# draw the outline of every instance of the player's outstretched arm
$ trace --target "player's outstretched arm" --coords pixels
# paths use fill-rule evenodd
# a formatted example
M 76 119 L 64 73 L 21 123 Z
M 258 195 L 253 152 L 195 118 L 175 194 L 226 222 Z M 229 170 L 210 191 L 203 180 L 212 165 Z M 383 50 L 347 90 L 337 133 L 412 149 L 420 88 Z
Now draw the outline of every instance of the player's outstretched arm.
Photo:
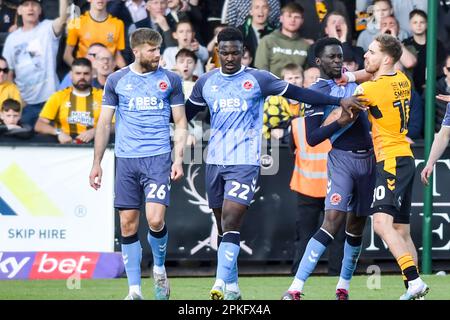
M 421 179 L 424 184 L 428 185 L 429 181 L 428 180 L 432 173 L 434 165 L 437 161 L 442 155 L 447 147 L 450 140 L 450 127 L 446 127 L 442 126 L 438 134 L 437 134 L 433 143 L 427 163 L 425 167 L 421 173 Z
M 187 134 L 187 122 L 185 110 L 185 106 L 177 106 L 172 108 L 172 113 L 174 121 L 175 126 L 174 135 L 174 161 L 172 165 L 171 172 L 171 179 L 175 181 L 180 179 L 184 175 L 182 166 L 183 158 L 184 148 L 186 144 Z
M 109 140 L 109 136 L 111 131 L 111 124 L 115 110 L 111 108 L 103 107 L 98 121 L 95 133 L 94 148 L 94 157 L 93 164 L 89 178 L 90 186 L 96 190 L 101 187 L 102 171 L 101 166 L 101 162 Z

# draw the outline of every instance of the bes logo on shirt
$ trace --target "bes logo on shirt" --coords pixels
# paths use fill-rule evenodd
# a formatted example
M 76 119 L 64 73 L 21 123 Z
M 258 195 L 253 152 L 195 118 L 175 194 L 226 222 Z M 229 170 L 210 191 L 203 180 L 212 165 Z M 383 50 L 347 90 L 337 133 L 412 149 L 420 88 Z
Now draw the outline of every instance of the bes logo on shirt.
M 247 111 L 248 107 L 247 103 L 245 100 L 241 101 L 241 99 L 237 98 L 229 98 L 227 99 L 219 99 L 214 102 L 213 107 L 213 111 L 216 112 L 220 109 L 220 111 L 225 112 L 234 112 Z
M 128 104 L 128 110 L 131 111 L 135 110 L 139 111 L 148 110 L 152 110 L 163 109 L 164 107 L 164 102 L 156 97 L 152 96 L 152 97 L 147 96 L 145 97 L 135 97 L 131 98 Z

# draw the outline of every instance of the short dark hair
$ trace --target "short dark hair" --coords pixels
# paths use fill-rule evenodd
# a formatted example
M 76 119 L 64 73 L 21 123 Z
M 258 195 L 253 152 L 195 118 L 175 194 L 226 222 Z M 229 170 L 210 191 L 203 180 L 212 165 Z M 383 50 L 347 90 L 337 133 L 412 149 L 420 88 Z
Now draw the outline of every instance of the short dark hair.
M 12 110 L 16 112 L 21 112 L 21 103 L 18 101 L 14 99 L 7 99 L 2 103 L 1 110 L 1 111 L 6 112 L 10 110 Z
M 86 58 L 83 57 L 74 59 L 72 64 L 72 68 L 76 66 L 80 66 L 89 67 L 87 68 L 92 69 L 92 65 L 91 61 Z
M 281 8 L 281 14 L 284 14 L 285 12 L 296 13 L 300 13 L 303 17 L 304 13 L 304 9 L 299 3 L 295 2 L 289 2 Z
M 330 37 L 324 37 L 326 38 L 322 38 L 315 42 L 314 55 L 316 58 L 320 58 L 326 46 L 335 45 L 340 46 L 342 49 L 342 44 L 338 39 Z
M 176 60 L 180 57 L 189 57 L 193 59 L 196 64 L 198 60 L 198 58 L 195 53 L 191 50 L 185 48 L 181 48 L 177 53 L 175 57 L 175 61 Z
M 223 41 L 238 41 L 242 43 L 243 43 L 243 37 L 242 32 L 238 29 L 234 27 L 227 27 L 218 33 L 217 38 L 218 43 L 222 42 Z
M 191 20 L 187 18 L 181 18 L 176 25 L 175 30 L 175 31 L 177 30 L 179 25 L 182 24 L 189 24 L 193 32 L 194 32 L 194 26 Z
M 427 22 L 427 13 L 422 10 L 418 9 L 416 9 L 412 10 L 409 14 L 409 18 L 410 20 L 416 15 L 418 15 L 425 19 Z
M 5 57 L 4 57 L 0 55 L 0 60 L 7 62 L 6 63 L 7 65 L 8 63 Z
M 374 40 L 380 43 L 380 50 L 393 58 L 395 63 L 399 60 L 402 54 L 402 49 L 401 42 L 395 37 L 391 35 L 387 34 L 381 34 L 377 36 Z

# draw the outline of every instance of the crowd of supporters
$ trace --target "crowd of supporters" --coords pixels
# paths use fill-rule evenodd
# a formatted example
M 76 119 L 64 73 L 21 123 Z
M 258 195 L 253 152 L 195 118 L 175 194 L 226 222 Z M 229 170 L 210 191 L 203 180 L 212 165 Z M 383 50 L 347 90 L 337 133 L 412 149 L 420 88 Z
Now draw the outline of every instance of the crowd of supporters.
M 427 11 L 427 0 L 357 0 L 351 1 L 329 0 L 92 0 L 0 0 L 0 141 L 30 138 L 36 141 L 67 143 L 88 143 L 92 141 L 101 101 L 101 92 L 110 73 L 133 62 L 133 54 L 130 48 L 129 35 L 138 28 L 149 27 L 161 33 L 163 40 L 161 51 L 161 65 L 178 73 L 182 77 L 186 100 L 197 78 L 218 65 L 216 35 L 226 25 L 238 27 L 244 35 L 246 50 L 244 61 L 248 66 L 267 70 L 292 83 L 306 88 L 320 76 L 313 54 L 316 39 L 333 36 L 342 42 L 346 70 L 353 71 L 364 67 L 364 54 L 369 43 L 380 33 L 389 33 L 399 38 L 403 44 L 403 55 L 396 67 L 408 75 L 413 85 L 408 137 L 413 141 L 423 138 L 424 116 L 424 92 L 426 75 Z M 437 93 L 450 95 L 450 1 L 439 1 L 436 67 Z M 303 106 L 275 97 L 269 97 L 265 105 L 264 138 L 286 139 L 289 135 L 291 119 L 303 115 Z M 440 129 L 446 103 L 436 102 L 436 132 Z M 192 122 L 189 143 L 201 141 L 201 133 Z M 196 120 L 208 120 L 208 112 L 198 114 Z M 19 113 L 12 124 L 7 115 L 13 112 Z

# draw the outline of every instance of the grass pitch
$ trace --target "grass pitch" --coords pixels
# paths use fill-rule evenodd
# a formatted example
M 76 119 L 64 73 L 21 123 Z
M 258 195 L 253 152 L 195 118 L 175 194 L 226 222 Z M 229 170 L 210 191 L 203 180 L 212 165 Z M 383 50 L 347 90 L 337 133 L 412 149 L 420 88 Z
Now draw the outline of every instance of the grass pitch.
M 0 281 L 0 300 L 122 300 L 126 295 L 128 290 L 126 278 L 119 279 L 91 280 L 82 280 L 78 283 L 61 280 L 8 280 Z M 405 290 L 400 276 L 383 276 L 379 278 L 372 276 L 355 276 L 352 281 L 349 297 L 353 300 L 397 300 Z M 293 278 L 285 276 L 281 277 L 272 277 L 263 276 L 259 277 L 240 277 L 240 286 L 242 294 L 244 300 L 279 300 L 281 296 L 288 288 Z M 212 277 L 206 278 L 171 278 L 171 300 L 209 300 L 209 291 L 214 281 Z M 318 276 L 313 276 L 307 282 L 304 289 L 304 300 L 333 300 L 338 277 Z M 450 276 L 442 276 L 431 275 L 422 277 L 430 287 L 430 291 L 426 298 L 428 300 L 450 300 Z M 153 288 L 153 280 L 145 277 L 142 281 L 143 294 L 146 299 L 154 299 Z

